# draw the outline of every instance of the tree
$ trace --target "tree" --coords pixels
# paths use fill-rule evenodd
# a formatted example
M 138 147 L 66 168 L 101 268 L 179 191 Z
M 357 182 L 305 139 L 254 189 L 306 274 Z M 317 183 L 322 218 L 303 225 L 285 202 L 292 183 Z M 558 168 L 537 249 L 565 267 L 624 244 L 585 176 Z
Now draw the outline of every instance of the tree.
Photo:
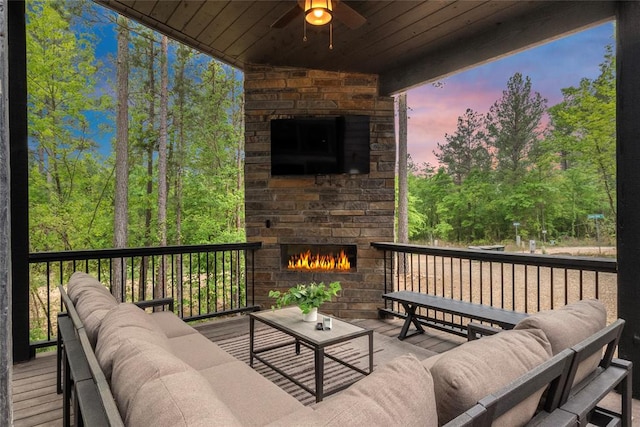
M 488 171 L 491 166 L 491 158 L 486 146 L 486 138 L 483 127 L 482 117 L 471 109 L 467 109 L 463 116 L 458 117 L 457 130 L 453 135 L 445 134 L 446 143 L 442 144 L 438 143 L 437 146 L 440 152 L 434 152 L 440 163 L 444 165 L 456 184 L 460 185 L 469 174 L 475 169 L 482 171 Z
M 506 182 L 513 184 L 517 182 L 524 176 L 529 165 L 529 154 L 536 149 L 542 135 L 541 120 L 546 108 L 546 100 L 537 92 L 532 92 L 530 77 L 523 78 L 522 74 L 516 72 L 509 80 L 501 99 L 495 102 L 487 115 L 487 133 L 489 145 L 494 148 L 497 161 L 497 169 L 503 176 Z
M 33 251 L 120 247 L 153 246 L 164 240 L 168 244 L 224 243 L 243 240 L 243 112 L 242 79 L 235 70 L 191 49 L 168 44 L 166 51 L 170 69 L 165 71 L 163 104 L 168 109 L 161 114 L 160 103 L 161 80 L 160 41 L 158 34 L 129 22 L 102 8 L 95 8 L 91 2 L 35 1 L 27 3 L 30 170 L 29 174 L 30 212 L 30 239 Z M 129 49 L 128 60 L 120 60 L 120 66 L 128 65 L 128 79 L 121 78 L 121 87 L 126 81 L 128 97 L 118 90 L 118 77 L 125 77 L 122 68 L 118 72 L 118 57 L 104 64 L 96 61 L 94 52 L 98 36 L 124 26 L 128 28 L 128 43 L 121 42 L 121 47 Z M 103 131 L 113 135 L 113 153 L 103 156 L 106 147 L 97 143 Z M 166 117 L 165 159 L 160 160 L 160 118 Z M 139 298 L 151 290 L 141 286 Z M 160 178 L 161 163 L 165 163 L 164 178 Z M 151 284 L 146 273 L 139 281 Z M 158 182 L 166 182 L 164 191 Z M 164 222 L 163 232 L 158 225 Z M 121 124 L 127 117 L 128 125 Z
M 600 210 L 608 210 L 609 217 L 615 218 L 616 214 L 616 172 L 616 122 L 615 57 L 611 46 L 607 46 L 604 61 L 600 66 L 600 75 L 595 79 L 582 79 L 578 87 L 571 87 L 562 90 L 564 98 L 562 103 L 550 108 L 550 115 L 554 129 L 550 137 L 556 145 L 558 151 L 562 153 L 566 169 L 573 167 L 589 170 L 597 179 L 606 203 Z
M 128 243 L 128 204 L 129 174 L 128 152 L 129 146 L 129 135 L 128 131 L 129 121 L 128 101 L 129 91 L 128 81 L 129 77 L 129 31 L 127 18 L 119 16 L 117 22 L 118 26 L 117 41 L 118 45 L 117 64 L 117 104 L 115 166 L 116 181 L 115 186 L 114 209 L 114 248 L 125 248 Z M 119 300 L 123 294 L 123 276 L 121 260 L 115 259 L 114 264 L 114 278 L 112 291 Z
M 160 99 L 160 122 L 158 152 L 158 222 L 159 246 L 167 246 L 167 185 L 168 181 L 167 174 L 167 162 L 168 116 L 168 38 L 163 34 L 161 45 L 161 76 Z M 159 268 L 159 275 L 156 285 L 156 292 L 154 296 L 158 298 L 164 297 L 164 291 L 166 283 L 166 263 L 167 257 L 163 255 Z
M 70 29 L 70 18 L 65 8 L 53 2 L 30 2 L 26 10 L 28 19 L 27 34 L 27 55 L 29 59 L 27 66 L 29 138 L 31 151 L 30 190 L 30 247 L 42 250 L 71 250 L 84 247 L 94 240 L 101 241 L 103 229 L 96 229 L 93 215 L 105 198 L 104 188 L 110 177 L 102 168 L 98 159 L 95 138 L 100 136 L 91 129 L 88 115 L 108 106 L 106 98 L 95 93 L 99 63 L 95 60 L 95 45 L 92 36 L 87 32 L 74 33 Z M 103 207 L 106 213 L 110 214 L 110 208 Z

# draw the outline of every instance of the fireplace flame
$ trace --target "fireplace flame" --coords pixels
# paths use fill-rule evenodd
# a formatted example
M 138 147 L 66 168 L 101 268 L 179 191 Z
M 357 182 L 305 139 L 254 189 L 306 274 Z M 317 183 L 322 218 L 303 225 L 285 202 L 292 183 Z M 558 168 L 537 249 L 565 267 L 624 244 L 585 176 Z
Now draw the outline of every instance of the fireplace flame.
M 305 270 L 350 270 L 351 266 L 347 256 L 342 249 L 337 256 L 330 254 L 326 255 L 316 254 L 312 254 L 309 249 L 305 252 L 297 255 L 292 255 L 288 263 L 288 269 Z

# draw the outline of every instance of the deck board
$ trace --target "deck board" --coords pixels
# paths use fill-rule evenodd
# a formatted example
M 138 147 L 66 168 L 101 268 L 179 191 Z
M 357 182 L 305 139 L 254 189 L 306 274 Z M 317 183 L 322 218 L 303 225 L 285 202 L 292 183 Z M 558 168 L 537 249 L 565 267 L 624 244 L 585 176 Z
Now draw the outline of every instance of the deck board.
M 33 427 L 38 426 L 57 427 L 62 426 L 62 395 L 56 394 L 56 353 L 53 351 L 45 353 L 39 353 L 36 358 L 29 362 L 13 365 L 13 399 L 14 427 Z M 246 334 L 249 328 L 248 316 L 235 316 L 228 318 L 193 324 L 195 328 L 213 342 L 220 341 Z M 448 350 L 464 342 L 464 338 L 426 327 L 425 333 L 409 337 L 403 341 L 425 349 L 440 353 Z M 403 323 L 402 319 L 357 319 L 350 322 L 387 336 L 398 336 Z M 640 403 L 634 399 L 633 406 L 633 414 L 634 420 L 640 419 Z M 619 398 L 612 396 L 606 400 L 613 409 L 619 405 Z

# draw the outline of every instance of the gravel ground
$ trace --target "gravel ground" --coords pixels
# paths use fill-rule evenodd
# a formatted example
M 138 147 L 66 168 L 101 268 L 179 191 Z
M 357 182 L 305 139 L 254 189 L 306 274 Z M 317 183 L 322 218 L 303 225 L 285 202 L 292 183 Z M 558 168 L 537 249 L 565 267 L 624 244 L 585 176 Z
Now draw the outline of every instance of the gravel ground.
M 607 308 L 609 321 L 614 321 L 617 317 L 617 274 L 585 272 L 555 268 L 516 265 L 453 259 L 415 256 L 410 264 L 413 273 L 399 279 L 406 280 L 405 288 L 424 291 L 427 285 L 428 292 L 485 304 L 489 304 L 519 311 L 533 312 L 559 307 L 576 300 L 590 298 L 599 298 Z M 615 255 L 615 248 L 581 247 L 553 247 L 547 254 L 555 253 L 561 255 L 610 257 Z

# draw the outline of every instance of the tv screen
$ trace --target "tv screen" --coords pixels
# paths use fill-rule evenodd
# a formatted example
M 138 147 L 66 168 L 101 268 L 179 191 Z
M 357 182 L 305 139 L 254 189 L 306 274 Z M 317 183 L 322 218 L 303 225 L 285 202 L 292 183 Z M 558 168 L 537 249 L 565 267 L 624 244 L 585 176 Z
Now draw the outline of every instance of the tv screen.
M 342 116 L 340 117 L 328 117 L 275 119 L 271 121 L 271 175 L 308 175 L 350 173 L 369 173 L 369 116 Z

